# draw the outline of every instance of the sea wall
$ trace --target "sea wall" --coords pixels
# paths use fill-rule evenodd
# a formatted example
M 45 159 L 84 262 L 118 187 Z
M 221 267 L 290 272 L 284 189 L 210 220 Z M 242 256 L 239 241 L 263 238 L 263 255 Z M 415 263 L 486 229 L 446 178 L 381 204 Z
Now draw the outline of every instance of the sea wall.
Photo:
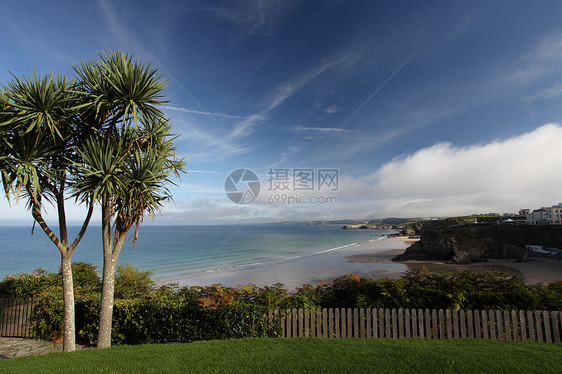
M 444 260 L 456 264 L 464 264 L 479 261 L 485 258 L 502 258 L 504 254 L 504 244 L 522 248 L 529 244 L 538 245 L 555 248 L 562 248 L 562 225 L 515 225 L 485 224 L 483 225 L 471 225 L 433 229 L 422 231 L 420 240 L 412 245 L 402 254 L 394 258 L 393 261 L 418 260 Z

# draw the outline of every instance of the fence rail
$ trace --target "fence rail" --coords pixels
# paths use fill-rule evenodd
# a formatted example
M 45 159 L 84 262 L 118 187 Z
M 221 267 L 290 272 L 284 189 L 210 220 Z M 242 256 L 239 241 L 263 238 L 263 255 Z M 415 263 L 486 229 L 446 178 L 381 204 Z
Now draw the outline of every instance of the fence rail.
M 18 337 L 31 338 L 35 337 L 35 329 L 31 326 L 30 321 L 32 315 L 39 301 L 34 299 L 26 298 L 12 298 L 8 299 L 0 299 L 0 336 L 5 337 Z
M 519 311 L 465 310 L 393 309 L 300 309 L 273 311 L 269 313 L 269 322 L 280 321 L 283 337 L 364 338 L 372 337 L 381 338 L 419 337 L 437 339 L 468 338 L 485 339 L 526 340 L 544 342 L 561 342 L 561 328 L 560 311 Z

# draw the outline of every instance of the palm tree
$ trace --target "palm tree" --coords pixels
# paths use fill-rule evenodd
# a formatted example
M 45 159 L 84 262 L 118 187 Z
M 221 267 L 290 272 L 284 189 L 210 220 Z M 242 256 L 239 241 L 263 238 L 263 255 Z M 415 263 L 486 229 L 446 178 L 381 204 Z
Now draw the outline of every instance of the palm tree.
M 85 93 L 87 105 L 82 109 L 82 117 L 95 131 L 80 148 L 80 160 L 74 164 L 78 171 L 75 196 L 83 201 L 93 199 L 101 205 L 102 215 L 102 235 L 104 260 L 100 314 L 100 323 L 97 346 L 101 348 L 110 346 L 114 290 L 115 269 L 118 257 L 131 228 L 135 228 L 133 240 L 137 238 L 139 228 L 145 215 L 151 215 L 161 208 L 163 203 L 173 198 L 166 186 L 173 183 L 170 177 L 184 171 L 185 160 L 177 159 L 173 145 L 174 137 L 170 134 L 171 126 L 157 106 L 163 104 L 161 93 L 165 86 L 163 79 L 148 65 L 143 65 L 134 61 L 127 55 L 117 52 L 101 55 L 100 61 L 83 63 L 74 69 L 81 84 L 81 91 Z
M 77 148 L 83 136 L 90 132 L 74 120 L 79 108 L 78 96 L 70 83 L 63 78 L 52 75 L 38 76 L 34 74 L 20 79 L 15 77 L 9 82 L 0 98 L 0 167 L 4 192 L 8 200 L 14 194 L 17 200 L 23 197 L 26 201 L 34 220 L 60 251 L 62 275 L 64 307 L 64 333 L 63 350 L 72 352 L 75 348 L 74 292 L 71 265 L 71 255 L 84 235 L 93 212 L 93 202 L 90 198 L 82 201 L 87 204 L 88 211 L 78 234 L 72 243 L 69 242 L 65 205 L 67 192 L 72 183 L 73 163 L 80 162 Z M 58 237 L 43 218 L 44 202 L 50 203 L 56 207 L 59 231 Z

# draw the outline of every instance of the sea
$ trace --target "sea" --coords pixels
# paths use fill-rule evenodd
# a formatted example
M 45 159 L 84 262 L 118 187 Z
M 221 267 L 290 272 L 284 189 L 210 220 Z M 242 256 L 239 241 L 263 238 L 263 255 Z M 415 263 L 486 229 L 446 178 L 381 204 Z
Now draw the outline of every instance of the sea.
M 166 279 L 188 278 L 212 272 L 264 265 L 282 260 L 289 261 L 305 257 L 318 256 L 331 251 L 341 250 L 347 247 L 379 239 L 392 232 L 383 230 L 345 230 L 339 225 L 312 225 L 269 224 L 263 225 L 185 226 L 146 225 L 141 227 L 138 239 L 135 243 L 129 238 L 119 257 L 118 264 L 130 263 L 140 270 L 153 272 L 153 278 L 159 283 L 165 283 Z M 55 272 L 60 269 L 60 252 L 38 226 L 32 234 L 32 226 L 0 227 L 0 279 L 10 274 L 24 274 L 39 269 Z M 98 267 L 100 274 L 103 262 L 100 226 L 90 226 L 82 240 L 72 255 L 72 262 L 86 262 Z M 72 240 L 80 227 L 69 227 Z

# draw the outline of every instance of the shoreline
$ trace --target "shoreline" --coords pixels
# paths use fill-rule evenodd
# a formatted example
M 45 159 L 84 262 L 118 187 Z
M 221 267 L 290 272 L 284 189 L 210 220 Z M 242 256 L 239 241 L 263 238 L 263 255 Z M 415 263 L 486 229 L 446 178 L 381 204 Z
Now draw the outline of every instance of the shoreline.
M 383 277 L 400 277 L 403 272 L 407 270 L 407 266 L 403 264 L 390 262 L 378 262 L 367 263 L 348 260 L 350 256 L 374 253 L 381 253 L 391 250 L 402 252 L 410 245 L 406 242 L 393 240 L 387 237 L 381 237 L 381 239 L 369 241 L 364 243 L 350 244 L 331 250 L 322 251 L 316 254 L 293 259 L 286 259 L 267 264 L 252 265 L 231 269 L 223 269 L 203 274 L 190 275 L 155 279 L 158 284 L 176 283 L 180 286 L 210 286 L 214 284 L 220 284 L 226 287 L 253 284 L 259 286 L 272 285 L 276 283 L 283 283 L 288 290 L 293 290 L 305 284 L 318 284 L 322 281 L 329 282 L 344 275 L 355 273 L 362 277 L 378 278 Z
M 449 264 L 443 260 L 431 260 L 427 261 L 411 260 L 396 262 L 392 262 L 392 258 L 402 253 L 402 251 L 396 250 L 390 250 L 385 252 L 373 254 L 365 254 L 352 256 L 354 261 L 359 262 L 399 263 L 406 265 L 408 270 L 425 267 L 431 273 L 445 272 L 456 273 L 470 270 L 478 274 L 488 271 L 496 271 L 505 273 L 511 276 L 522 277 L 527 284 L 546 283 L 562 280 L 562 265 L 553 260 L 538 258 L 533 258 L 526 262 L 517 262 L 513 259 L 487 259 L 484 261 L 468 264 Z
M 407 270 L 424 267 L 431 273 L 444 272 L 455 273 L 470 270 L 479 273 L 486 271 L 499 271 L 509 275 L 523 278 L 528 284 L 546 283 L 562 279 L 562 264 L 536 259 L 519 264 L 512 259 L 491 259 L 481 262 L 464 265 L 448 264 L 444 261 L 425 261 L 411 260 L 393 263 L 392 258 L 401 253 L 413 242 L 420 239 L 405 237 L 384 237 L 364 243 L 353 243 L 338 248 L 322 251 L 317 254 L 280 260 L 270 263 L 243 266 L 238 268 L 222 269 L 208 273 L 156 279 L 158 284 L 176 283 L 180 286 L 208 286 L 219 284 L 228 287 L 253 284 L 260 287 L 282 283 L 289 290 L 293 290 L 305 284 L 318 284 L 322 282 L 330 282 L 336 278 L 354 273 L 361 277 L 397 279 L 404 275 Z

